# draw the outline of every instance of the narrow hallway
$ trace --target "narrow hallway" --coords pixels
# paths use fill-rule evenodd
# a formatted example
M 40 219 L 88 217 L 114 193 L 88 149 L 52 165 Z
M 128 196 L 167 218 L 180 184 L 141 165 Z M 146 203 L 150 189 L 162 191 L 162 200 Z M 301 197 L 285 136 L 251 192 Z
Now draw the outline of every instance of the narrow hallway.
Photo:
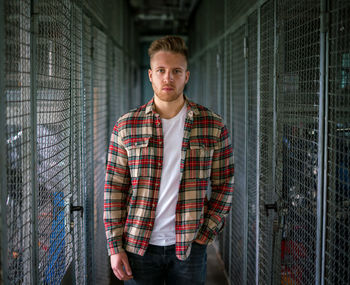
M 179 35 L 189 47 L 188 68 L 190 78 L 183 92 L 189 99 L 210 109 L 227 127 L 234 153 L 234 189 L 231 209 L 222 228 L 223 221 L 213 220 L 213 226 L 224 230 L 216 236 L 217 255 L 212 245 L 208 249 L 208 269 L 207 284 L 227 285 L 350 284 L 350 0 L 217 0 L 0 0 L 0 284 L 103 284 L 115 283 L 110 268 L 104 222 L 104 191 L 109 141 L 117 119 L 130 110 L 147 103 L 154 95 L 148 72 L 150 65 L 148 48 L 154 40 L 166 35 Z M 204 172 L 209 176 L 207 155 L 214 153 L 217 139 L 204 144 L 197 142 L 189 148 L 205 162 L 193 182 L 200 185 L 213 181 L 202 177 Z M 212 190 L 210 186 L 201 198 L 210 200 Z M 217 210 L 224 205 L 218 202 L 213 208 Z M 143 146 L 147 149 L 152 133 Z

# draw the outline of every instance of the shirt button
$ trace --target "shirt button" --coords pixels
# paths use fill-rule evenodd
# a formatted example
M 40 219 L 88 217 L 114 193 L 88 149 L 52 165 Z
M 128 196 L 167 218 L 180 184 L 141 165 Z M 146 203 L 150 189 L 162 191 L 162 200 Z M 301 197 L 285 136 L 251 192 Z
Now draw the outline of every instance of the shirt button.
M 159 168 L 162 164 L 161 162 L 158 162 L 158 163 Z

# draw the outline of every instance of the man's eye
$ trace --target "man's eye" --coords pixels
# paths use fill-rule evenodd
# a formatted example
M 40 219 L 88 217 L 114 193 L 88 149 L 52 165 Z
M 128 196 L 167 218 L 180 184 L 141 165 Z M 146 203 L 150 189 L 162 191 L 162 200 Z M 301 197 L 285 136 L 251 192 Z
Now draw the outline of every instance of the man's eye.
M 161 73 L 165 72 L 164 71 L 164 69 L 158 69 L 157 71 Z
M 179 70 L 175 70 L 176 75 L 177 74 L 179 74 L 183 71 Z

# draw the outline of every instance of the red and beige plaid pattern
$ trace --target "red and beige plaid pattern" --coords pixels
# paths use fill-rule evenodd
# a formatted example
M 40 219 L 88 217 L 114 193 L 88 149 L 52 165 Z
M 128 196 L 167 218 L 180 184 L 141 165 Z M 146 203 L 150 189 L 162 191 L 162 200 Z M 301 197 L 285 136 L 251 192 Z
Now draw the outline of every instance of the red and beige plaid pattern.
M 149 103 L 122 116 L 116 124 L 113 130 L 109 147 L 104 197 L 104 218 L 109 254 L 114 254 L 125 250 L 143 256 L 147 248 L 153 227 L 158 197 L 162 167 L 163 141 L 161 119 L 154 109 L 153 98 Z M 234 175 L 233 154 L 228 132 L 220 117 L 206 108 L 190 101 L 186 97 L 187 111 L 182 148 L 180 169 L 181 173 L 181 179 L 176 210 L 176 255 L 180 260 L 184 260 L 189 256 L 192 242 L 197 238 L 207 243 L 211 242 L 222 229 L 225 217 L 230 210 Z M 209 181 L 211 181 L 211 196 L 209 202 L 206 195 Z

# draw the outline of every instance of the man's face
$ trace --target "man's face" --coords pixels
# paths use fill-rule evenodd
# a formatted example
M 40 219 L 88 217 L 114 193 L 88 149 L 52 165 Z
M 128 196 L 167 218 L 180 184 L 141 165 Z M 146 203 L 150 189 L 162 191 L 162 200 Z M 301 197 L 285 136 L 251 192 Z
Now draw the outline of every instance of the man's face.
M 151 69 L 148 70 L 150 80 L 155 94 L 160 100 L 168 102 L 174 101 L 183 95 L 183 90 L 189 78 L 189 71 L 187 71 L 187 63 L 185 57 L 181 54 L 171 52 L 163 51 L 159 51 L 152 56 L 151 63 Z

